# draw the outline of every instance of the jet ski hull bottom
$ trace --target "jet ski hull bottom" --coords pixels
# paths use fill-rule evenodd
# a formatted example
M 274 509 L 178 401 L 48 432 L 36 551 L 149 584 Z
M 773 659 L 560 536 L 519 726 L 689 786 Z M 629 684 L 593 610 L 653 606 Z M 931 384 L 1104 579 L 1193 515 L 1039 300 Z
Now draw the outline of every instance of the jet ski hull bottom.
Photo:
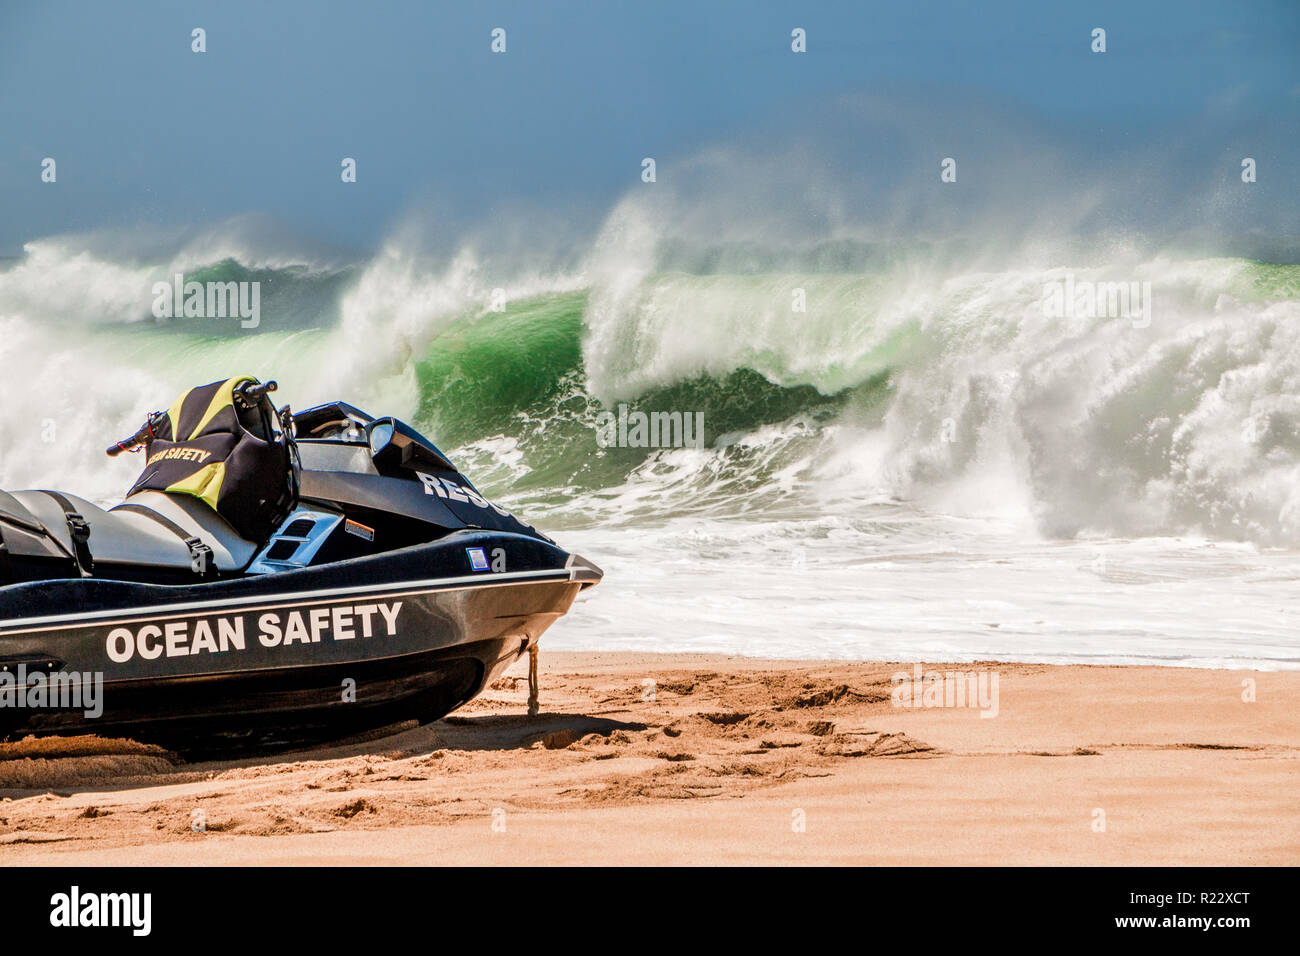
M 260 672 L 209 677 L 186 677 L 109 685 L 103 693 L 109 703 L 102 719 L 87 718 L 80 710 L 31 711 L 20 723 L 6 722 L 6 737 L 94 734 L 101 737 L 126 738 L 159 745 L 191 759 L 245 752 L 268 752 L 342 738 L 409 721 L 428 723 L 439 719 L 477 696 L 497 675 L 526 652 L 527 640 L 513 637 L 501 640 L 483 641 L 398 658 L 297 668 L 275 673 Z M 343 700 L 345 681 L 355 685 L 356 699 Z
M 170 588 L 71 580 L 32 585 L 24 606 L 39 613 L 4 623 L 0 678 L 19 671 L 69 675 L 85 684 L 99 679 L 99 714 L 86 709 L 87 693 L 75 697 L 77 706 L 37 706 L 0 706 L 0 731 L 7 737 L 90 734 L 156 743 L 192 758 L 208 754 L 277 749 L 352 735 L 404 721 L 433 722 L 474 697 L 523 654 L 599 574 L 582 560 L 537 539 L 499 533 L 467 532 L 427 545 L 330 566 L 187 588 Z M 474 568 L 470 551 L 495 554 L 508 572 Z M 131 606 L 113 600 L 120 588 L 130 588 Z M 81 608 L 68 614 L 44 614 L 60 606 Z

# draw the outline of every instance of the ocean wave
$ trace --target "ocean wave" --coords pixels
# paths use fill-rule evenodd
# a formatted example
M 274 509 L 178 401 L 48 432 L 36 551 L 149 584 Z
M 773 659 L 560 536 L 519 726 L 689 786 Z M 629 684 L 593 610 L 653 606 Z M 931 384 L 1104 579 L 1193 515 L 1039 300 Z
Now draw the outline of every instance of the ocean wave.
M 642 521 L 683 514 L 850 513 L 864 501 L 904 500 L 951 515 L 1016 512 L 1037 533 L 1049 536 L 1198 534 L 1288 548 L 1300 541 L 1300 267 L 1233 259 L 1119 252 L 991 265 L 925 244 L 845 241 L 777 244 L 684 242 L 630 208 L 615 213 L 582 269 L 553 273 L 488 266 L 468 248 L 438 260 L 394 242 L 367 262 L 322 265 L 238 255 L 237 242 L 206 242 L 216 260 L 121 257 L 54 239 L 30 243 L 24 258 L 0 272 L 0 360 L 11 370 L 0 428 L 0 487 L 56 483 L 107 499 L 130 483 L 129 464 L 104 464 L 101 448 L 188 385 L 241 372 L 278 378 L 284 396 L 300 407 L 337 397 L 411 419 L 456 453 L 485 487 L 559 523 Z M 264 319 L 256 331 L 147 317 L 151 283 L 180 267 L 190 279 L 262 282 Z M 619 408 L 703 415 L 706 441 L 698 448 L 603 447 L 596 439 L 596 416 Z M 1044 306 L 1052 289 L 1118 282 L 1149 288 L 1149 315 L 1052 315 Z

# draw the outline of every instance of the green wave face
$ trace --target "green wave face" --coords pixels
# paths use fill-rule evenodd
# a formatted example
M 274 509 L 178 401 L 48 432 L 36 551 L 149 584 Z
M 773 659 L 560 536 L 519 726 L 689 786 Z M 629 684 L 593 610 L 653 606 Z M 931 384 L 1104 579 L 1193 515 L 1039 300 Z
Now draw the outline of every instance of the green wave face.
M 660 451 L 655 448 L 602 446 L 597 434 L 603 412 L 616 417 L 620 411 L 702 413 L 705 446 L 804 414 L 823 421 L 857 394 L 882 392 L 887 376 L 880 376 L 861 389 L 849 389 L 828 398 L 810 386 L 781 387 L 747 368 L 719 377 L 701 376 L 650 390 L 628 402 L 603 403 L 587 392 L 582 349 L 587 292 L 575 292 L 514 303 L 501 313 L 460 321 L 437 337 L 416 367 L 422 399 L 416 421 L 463 462 L 463 467 L 487 486 L 544 501 L 576 491 L 614 487 Z
M 536 414 L 561 404 L 567 381 L 581 370 L 581 339 L 586 293 L 576 293 L 511 304 L 504 312 L 458 323 L 438 336 L 416 368 L 421 392 L 420 417 L 448 445 L 458 445 L 500 433 L 508 433 L 523 415 Z

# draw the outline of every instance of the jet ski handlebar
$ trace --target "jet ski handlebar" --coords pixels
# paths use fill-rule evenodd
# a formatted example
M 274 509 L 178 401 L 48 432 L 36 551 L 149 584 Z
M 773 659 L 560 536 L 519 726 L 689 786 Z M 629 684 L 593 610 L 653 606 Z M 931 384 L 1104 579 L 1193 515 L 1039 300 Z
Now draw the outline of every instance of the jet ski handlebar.
M 134 435 L 107 448 L 106 452 L 108 456 L 115 457 L 123 452 L 128 451 L 134 452 L 152 438 L 155 433 L 155 428 L 167 414 L 161 411 L 156 411 L 150 415 L 146 423 Z
M 276 391 L 278 387 L 277 381 L 271 380 L 264 383 L 259 383 L 255 381 L 249 381 L 235 388 L 234 393 L 236 399 L 246 408 L 255 408 L 268 393 Z
M 107 456 L 114 457 L 126 451 L 133 452 L 155 437 L 155 430 L 167 414 L 162 411 L 156 411 L 150 415 L 145 424 L 132 436 L 109 446 L 106 450 Z M 234 389 L 234 397 L 244 408 L 254 408 L 263 400 L 268 393 L 276 391 L 278 387 L 277 381 L 272 380 L 264 383 L 249 381 Z

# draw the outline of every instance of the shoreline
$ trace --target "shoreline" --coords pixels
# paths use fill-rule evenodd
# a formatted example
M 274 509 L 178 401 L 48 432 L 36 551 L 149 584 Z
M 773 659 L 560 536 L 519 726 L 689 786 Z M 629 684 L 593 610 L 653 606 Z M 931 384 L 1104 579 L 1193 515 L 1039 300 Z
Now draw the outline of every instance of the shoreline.
M 13 865 L 580 864 L 762 863 L 1191 865 L 1292 864 L 1300 863 L 1300 808 L 1292 798 L 1300 783 L 1300 672 L 1124 665 L 1064 665 L 967 662 L 925 664 L 925 672 L 977 672 L 984 671 L 984 703 L 995 687 L 997 708 L 938 706 L 902 707 L 891 676 L 913 672 L 913 662 L 784 661 L 721 655 L 542 651 L 540 717 L 526 717 L 527 669 L 523 660 L 475 700 L 438 723 L 281 755 L 179 766 L 154 749 L 96 741 L 3 744 L 0 768 L 0 864 Z

